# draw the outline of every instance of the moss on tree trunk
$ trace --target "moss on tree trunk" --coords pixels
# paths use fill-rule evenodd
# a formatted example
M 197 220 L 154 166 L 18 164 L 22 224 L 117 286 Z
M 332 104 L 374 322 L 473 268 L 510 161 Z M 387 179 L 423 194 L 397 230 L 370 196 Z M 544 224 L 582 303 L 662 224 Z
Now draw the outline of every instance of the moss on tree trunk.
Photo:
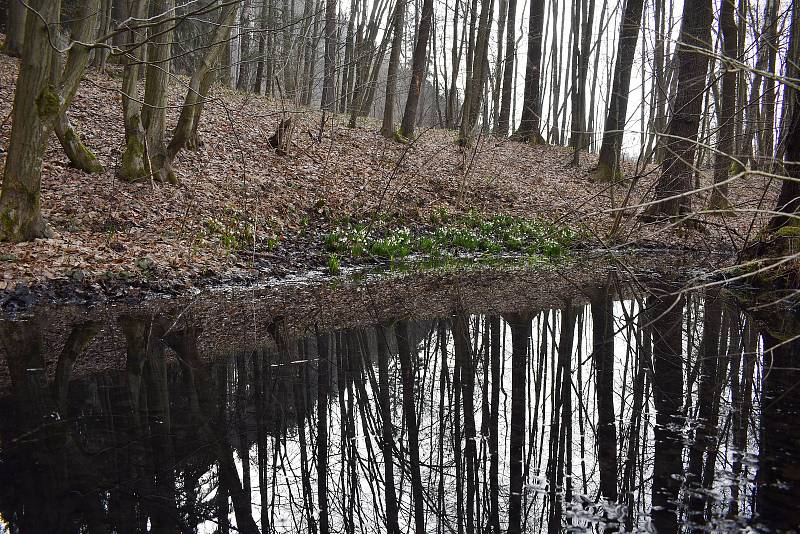
M 82 142 L 78 133 L 70 122 L 68 114 L 65 112 L 59 114 L 55 124 L 55 132 L 72 166 L 89 173 L 101 173 L 104 169 L 93 152 Z
M 47 33 L 47 24 L 55 23 L 58 19 L 60 8 L 60 0 L 31 0 L 30 5 L 40 16 L 27 18 L 25 38 L 27 42 L 23 52 L 12 114 L 13 124 L 0 196 L 0 240 L 16 242 L 30 240 L 40 237 L 49 237 L 51 233 L 41 213 L 41 179 L 43 156 L 59 110 L 59 98 L 51 85 L 51 64 L 53 57 Z

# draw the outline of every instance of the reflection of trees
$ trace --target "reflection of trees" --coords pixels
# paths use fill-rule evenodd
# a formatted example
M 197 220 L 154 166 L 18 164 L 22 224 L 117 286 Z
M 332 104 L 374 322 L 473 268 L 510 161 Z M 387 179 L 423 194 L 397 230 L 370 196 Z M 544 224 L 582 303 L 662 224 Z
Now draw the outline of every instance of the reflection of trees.
M 760 429 L 758 480 L 756 507 L 759 523 L 769 529 L 783 531 L 795 530 L 800 524 L 800 460 L 797 455 L 800 448 L 800 392 L 798 385 L 800 381 L 800 343 L 792 333 L 767 331 L 762 332 L 764 343 L 765 368 L 762 383 L 762 411 Z
M 652 498 L 652 522 L 659 533 L 678 532 L 677 502 L 681 483 L 678 476 L 683 473 L 682 455 L 683 451 L 681 409 L 683 402 L 683 372 L 682 321 L 685 298 L 666 295 L 661 298 L 653 297 L 648 299 L 648 317 L 651 321 L 653 342 L 653 396 L 656 413 L 656 424 L 653 431 L 655 438 L 655 451 L 653 465 Z
M 0 323 L 0 339 L 12 378 L 13 398 L 4 402 L 2 473 L 20 482 L 0 492 L 0 512 L 15 529 L 44 531 L 193 532 L 200 527 L 221 532 L 358 532 L 371 528 L 392 533 L 410 531 L 464 534 L 595 528 L 640 527 L 649 519 L 660 532 L 676 531 L 688 520 L 703 523 L 753 514 L 752 502 L 766 524 L 797 495 L 793 458 L 798 439 L 784 415 L 797 413 L 791 373 L 773 371 L 797 366 L 790 346 L 764 335 L 769 352 L 762 384 L 754 383 L 760 369 L 759 338 L 747 318 L 711 290 L 692 308 L 683 297 L 665 296 L 614 303 L 613 284 L 594 291 L 589 306 L 566 305 L 560 310 L 476 316 L 459 309 L 445 318 L 429 321 L 408 320 L 297 337 L 279 319 L 268 326 L 276 345 L 209 362 L 198 349 L 202 333 L 187 316 L 178 320 L 144 314 L 124 316 L 109 324 L 81 323 L 61 338 L 53 384 L 47 384 L 42 326 L 34 321 Z M 125 368 L 75 380 L 70 374 L 74 364 L 102 328 L 115 328 L 124 338 Z M 750 486 L 754 474 L 740 451 L 753 452 L 755 438 L 761 439 L 759 481 L 765 483 L 755 494 Z M 685 345 L 698 343 L 690 362 Z

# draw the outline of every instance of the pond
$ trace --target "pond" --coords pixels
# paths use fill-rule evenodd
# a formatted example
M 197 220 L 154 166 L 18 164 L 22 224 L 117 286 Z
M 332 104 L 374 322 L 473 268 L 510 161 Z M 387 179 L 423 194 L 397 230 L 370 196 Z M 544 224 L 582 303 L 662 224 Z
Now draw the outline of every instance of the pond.
M 394 277 L 337 284 L 323 282 L 131 305 L 45 307 L 0 321 L 3 367 L 0 371 L 0 516 L 7 532 L 309 532 L 313 533 L 430 532 L 434 533 L 597 531 L 791 530 L 800 525 L 800 380 L 798 347 L 787 315 L 746 312 L 729 293 L 712 286 L 688 292 L 658 276 L 636 277 L 588 268 L 576 276 L 518 270 Z

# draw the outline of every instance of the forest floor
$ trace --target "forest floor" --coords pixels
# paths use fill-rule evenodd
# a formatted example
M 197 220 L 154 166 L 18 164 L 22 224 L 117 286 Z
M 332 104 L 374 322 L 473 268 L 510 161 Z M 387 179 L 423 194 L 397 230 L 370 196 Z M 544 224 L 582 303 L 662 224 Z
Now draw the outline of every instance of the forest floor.
M 241 282 L 323 268 L 330 258 L 323 239 L 344 220 L 391 219 L 411 228 L 435 225 L 446 212 L 450 218 L 469 213 L 487 217 L 502 215 L 544 220 L 579 231 L 578 248 L 629 250 L 641 248 L 713 253 L 719 266 L 730 259 L 730 254 L 755 237 L 764 222 L 752 214 L 752 208 L 774 205 L 775 186 L 769 187 L 765 178 L 753 176 L 731 185 L 730 199 L 737 213 L 726 216 L 703 212 L 706 194 L 694 196 L 696 225 L 644 224 L 637 216 L 637 205 L 651 199 L 657 169 L 637 170 L 635 164 L 625 164 L 626 181 L 610 184 L 592 182 L 596 155 L 582 153 L 580 166 L 572 166 L 572 149 L 530 145 L 484 136 L 468 149 L 457 146 L 455 132 L 442 129 L 419 129 L 419 138 L 409 146 L 381 137 L 377 120 L 361 119 L 357 128 L 348 128 L 346 116 L 330 116 L 320 137 L 321 113 L 267 98 L 216 87 L 204 111 L 200 128 L 203 145 L 196 151 L 182 151 L 176 162 L 179 186 L 122 182 L 114 176 L 123 145 L 120 69 L 113 67 L 106 73 L 88 72 L 69 114 L 106 171 L 92 175 L 71 168 L 54 135 L 46 152 L 42 183 L 42 208 L 55 236 L 21 244 L 0 243 L 0 296 L 0 301 L 38 291 L 60 296 L 66 288 L 117 294 L 141 287 L 173 292 L 228 282 Z M 0 54 L 0 171 L 4 163 L 10 134 L 17 61 Z M 278 155 L 267 142 L 281 120 L 290 115 L 295 123 L 289 155 Z M 170 86 L 168 128 L 175 124 L 187 80 L 179 78 Z M 700 186 L 710 185 L 710 176 L 701 172 Z

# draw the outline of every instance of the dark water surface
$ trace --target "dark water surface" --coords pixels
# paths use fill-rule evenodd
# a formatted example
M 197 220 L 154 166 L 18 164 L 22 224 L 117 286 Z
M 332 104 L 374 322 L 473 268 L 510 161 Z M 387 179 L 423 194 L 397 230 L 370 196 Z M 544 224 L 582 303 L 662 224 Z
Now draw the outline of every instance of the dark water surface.
M 225 296 L 201 303 L 157 303 L 146 307 L 48 310 L 0 322 L 0 514 L 5 532 L 283 532 L 340 533 L 415 532 L 450 533 L 596 531 L 794 530 L 800 523 L 800 351 L 784 316 L 748 314 L 724 293 L 711 289 L 674 296 L 661 283 L 647 289 L 612 277 L 590 283 L 550 283 L 509 274 L 491 280 L 396 282 L 377 287 L 297 289 L 274 295 Z

